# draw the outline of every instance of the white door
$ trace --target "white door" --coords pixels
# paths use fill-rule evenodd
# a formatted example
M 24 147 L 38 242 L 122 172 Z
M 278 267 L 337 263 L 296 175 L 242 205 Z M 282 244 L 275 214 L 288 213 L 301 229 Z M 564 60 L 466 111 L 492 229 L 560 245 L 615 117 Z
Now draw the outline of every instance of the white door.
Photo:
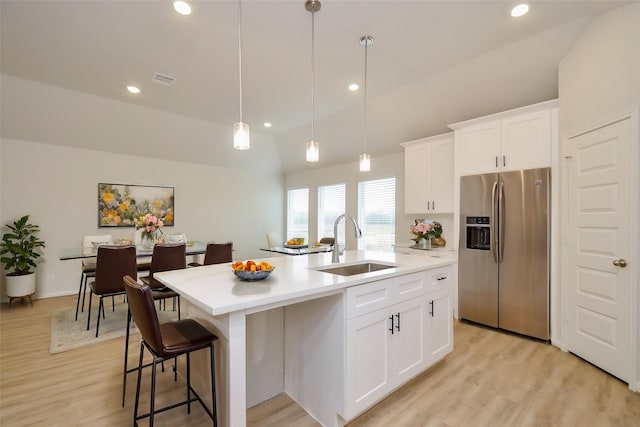
M 426 330 L 427 336 L 427 356 L 429 364 L 433 363 L 441 359 L 453 349 L 453 314 L 451 305 L 450 290 L 449 285 L 444 288 L 427 294 L 427 326 Z
M 630 153 L 631 123 L 629 118 L 569 139 L 568 144 L 568 220 L 569 244 L 567 260 L 567 280 L 568 350 L 627 382 L 631 381 L 631 306 L 632 266 L 625 266 L 625 260 L 629 263 L 631 252 L 631 221 L 630 192 L 634 190 L 631 173 L 632 158 Z
M 404 383 L 424 369 L 427 363 L 425 337 L 426 315 L 426 296 L 409 300 L 391 307 L 389 311 L 393 318 L 392 322 L 394 330 L 389 342 L 390 376 L 391 388 Z
M 431 143 L 430 152 L 430 160 L 429 171 L 431 176 L 430 183 L 431 204 L 428 213 L 453 213 L 454 173 L 454 144 L 453 139 L 444 141 Z
M 550 109 L 503 119 L 501 132 L 502 142 L 502 154 L 498 160 L 503 171 L 508 171 L 539 168 L 551 166 L 551 114 Z
M 388 392 L 390 379 L 388 356 L 391 334 L 389 330 L 391 325 L 391 312 L 385 309 L 366 314 L 347 321 L 346 330 L 346 362 L 345 405 L 343 417 L 348 420 L 382 398 Z

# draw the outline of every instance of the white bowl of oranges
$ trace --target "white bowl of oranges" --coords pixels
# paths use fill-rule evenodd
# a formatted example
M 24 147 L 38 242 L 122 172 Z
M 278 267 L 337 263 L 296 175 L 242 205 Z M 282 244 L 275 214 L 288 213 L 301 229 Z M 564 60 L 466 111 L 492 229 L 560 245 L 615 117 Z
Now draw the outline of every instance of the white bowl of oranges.
M 241 280 L 250 281 L 262 280 L 268 277 L 275 267 L 266 261 L 256 262 L 252 260 L 244 261 L 239 261 L 233 262 L 231 266 L 235 275 Z

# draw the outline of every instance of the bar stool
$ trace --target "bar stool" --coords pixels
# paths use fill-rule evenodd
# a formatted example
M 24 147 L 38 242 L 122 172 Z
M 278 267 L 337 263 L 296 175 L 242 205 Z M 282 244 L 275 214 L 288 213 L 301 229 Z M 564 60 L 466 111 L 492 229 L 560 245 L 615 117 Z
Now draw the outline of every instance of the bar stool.
M 129 276 L 125 276 L 123 280 L 128 298 L 130 310 L 142 336 L 141 342 L 134 412 L 134 427 L 138 420 L 149 417 L 149 427 L 153 426 L 155 414 L 187 404 L 187 413 L 190 413 L 191 403 L 198 401 L 212 420 L 213 426 L 217 427 L 217 418 L 215 384 L 214 342 L 219 338 L 194 319 L 186 319 L 160 324 L 158 318 L 151 289 L 148 285 L 141 285 Z M 186 400 L 155 410 L 155 397 L 156 367 L 158 363 L 183 355 L 186 354 L 186 366 L 187 396 Z M 190 379 L 190 354 L 195 351 L 201 350 L 209 347 L 210 357 L 212 404 L 211 411 L 192 387 Z M 144 352 L 145 347 L 151 354 L 153 359 L 151 363 L 152 371 L 150 397 L 150 410 L 147 414 L 138 415 L 139 402 Z
M 153 277 L 154 272 L 155 273 L 186 268 L 186 245 L 183 243 L 173 244 L 156 244 L 154 247 L 148 276 L 141 277 L 140 280 L 151 288 L 153 300 L 158 301 L 160 306 L 164 300 L 166 308 L 166 299 L 172 298 L 174 301 L 174 311 L 176 297 L 178 301 L 178 320 L 181 320 L 180 303 L 180 295 L 176 292 L 167 288 Z M 124 407 L 125 401 L 127 374 L 138 370 L 140 366 L 133 368 L 128 368 L 128 355 L 131 319 L 131 310 L 129 310 L 127 316 L 124 356 L 123 383 L 122 406 Z M 177 375 L 176 369 L 174 365 L 174 375 Z

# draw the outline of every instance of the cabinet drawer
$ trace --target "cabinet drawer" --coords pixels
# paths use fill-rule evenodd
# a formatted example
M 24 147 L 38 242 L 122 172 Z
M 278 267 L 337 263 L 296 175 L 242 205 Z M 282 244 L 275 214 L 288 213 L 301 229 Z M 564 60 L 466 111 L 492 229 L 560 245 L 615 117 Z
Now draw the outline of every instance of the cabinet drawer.
M 347 318 L 349 319 L 387 307 L 392 304 L 421 296 L 427 292 L 431 281 L 432 271 L 415 273 L 383 280 L 362 285 L 350 287 L 346 291 L 346 308 Z
M 399 277 L 396 284 L 394 296 L 396 302 L 404 301 L 408 299 L 416 298 L 425 294 L 429 281 L 430 273 L 417 273 Z
M 428 287 L 429 291 L 440 289 L 444 286 L 448 286 L 453 281 L 454 277 L 453 278 L 454 273 L 453 269 L 450 265 L 445 267 L 441 267 L 430 271 L 430 275 Z
M 346 308 L 347 318 L 351 319 L 360 315 L 374 311 L 385 307 L 392 303 L 391 292 L 392 290 L 388 279 L 383 281 L 375 282 L 363 285 L 351 287 L 346 290 Z

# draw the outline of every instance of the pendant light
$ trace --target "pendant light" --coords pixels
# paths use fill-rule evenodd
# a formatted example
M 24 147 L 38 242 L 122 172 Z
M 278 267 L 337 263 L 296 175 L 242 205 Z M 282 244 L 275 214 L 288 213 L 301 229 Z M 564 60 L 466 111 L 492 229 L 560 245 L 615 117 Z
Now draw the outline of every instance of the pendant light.
M 242 111 L 242 44 L 241 21 L 241 1 L 238 0 L 238 57 L 239 79 L 239 121 L 233 125 L 234 148 L 240 150 L 248 150 L 250 147 L 250 133 L 248 124 L 243 122 Z
M 307 0 L 304 8 L 312 14 L 311 41 L 312 47 L 311 51 L 312 55 L 311 61 L 312 65 L 311 94 L 312 119 L 311 122 L 311 139 L 306 144 L 306 161 L 311 162 L 319 162 L 319 146 L 317 141 L 315 141 L 314 134 L 315 108 L 314 88 L 315 84 L 315 50 L 314 35 L 315 31 L 314 24 L 314 19 L 315 13 L 321 9 L 321 4 L 319 0 Z
M 367 74 L 368 48 L 373 42 L 373 37 L 369 35 L 363 36 L 359 39 L 360 44 L 364 46 L 365 50 L 364 84 L 363 105 L 363 154 L 360 155 L 359 168 L 360 172 L 366 172 L 370 171 L 371 165 L 370 155 L 366 153 L 367 109 Z

